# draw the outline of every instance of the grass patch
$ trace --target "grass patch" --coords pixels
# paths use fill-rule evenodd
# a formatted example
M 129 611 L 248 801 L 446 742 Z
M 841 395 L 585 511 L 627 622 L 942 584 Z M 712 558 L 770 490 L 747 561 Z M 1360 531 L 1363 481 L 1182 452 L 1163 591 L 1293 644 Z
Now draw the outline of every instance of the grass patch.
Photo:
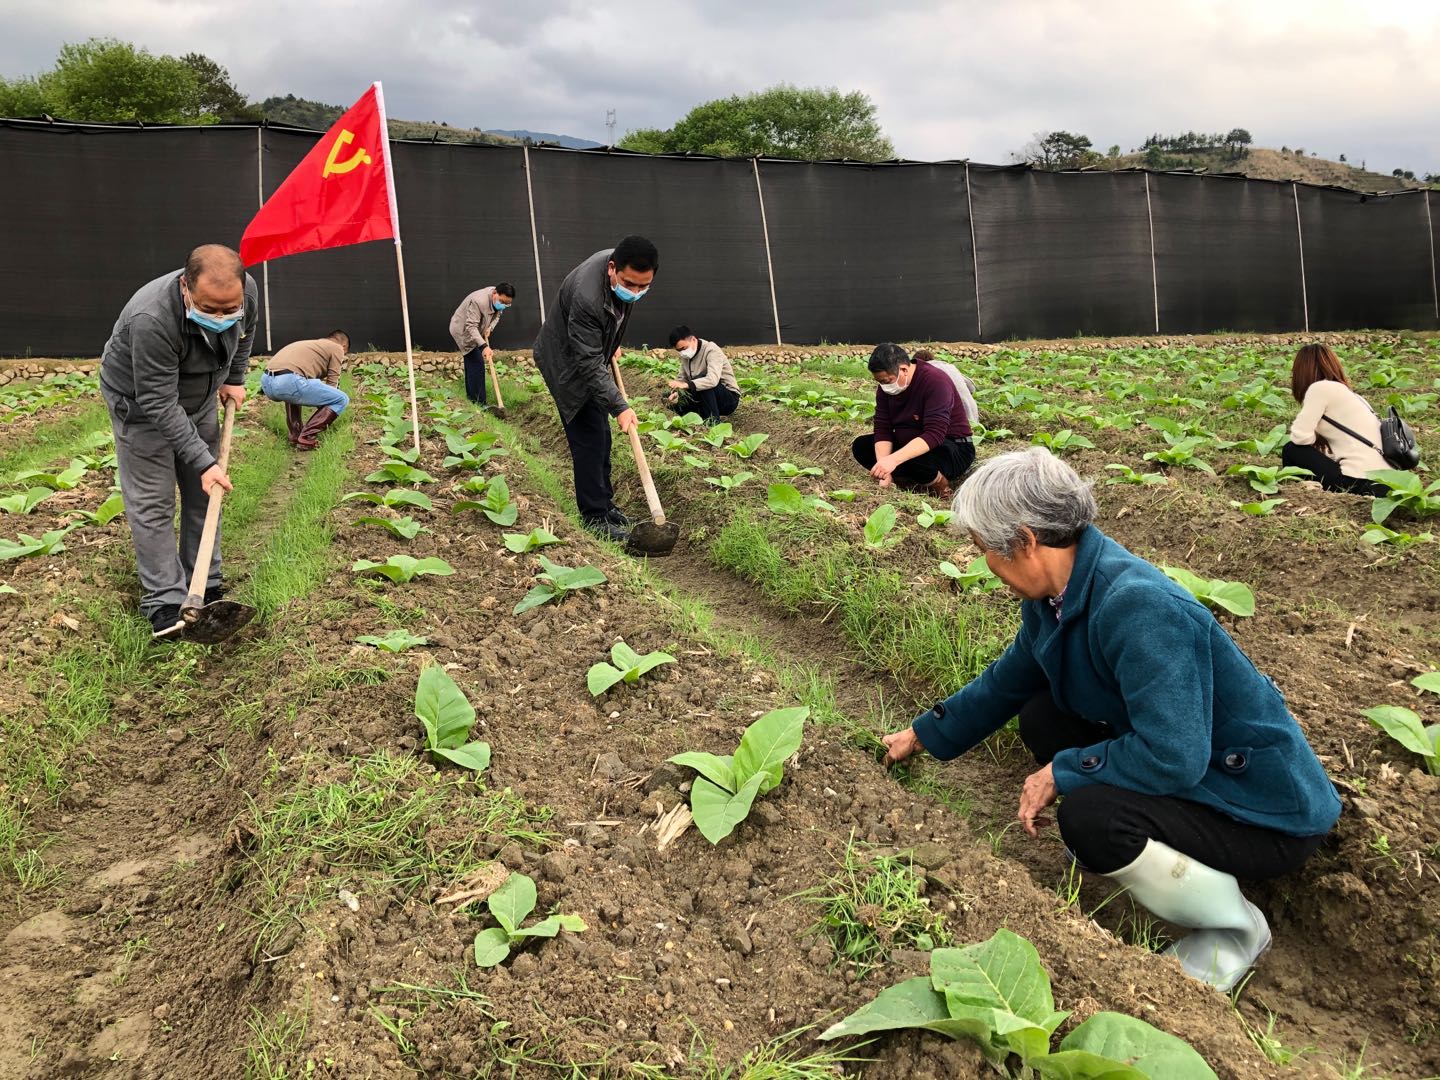
M 8 451 L 0 452 L 0 483 L 9 483 L 12 476 L 19 472 L 68 460 L 87 449 L 87 444 L 95 433 L 109 428 L 109 417 L 103 401 L 93 401 L 73 416 L 38 425 L 29 432 L 24 442 Z M 0 436 L 5 432 L 0 427 Z
M 282 1011 L 269 1018 L 256 1008 L 246 1023 L 250 1033 L 250 1040 L 243 1049 L 245 1056 L 243 1074 L 246 1080 L 286 1080 L 303 1075 L 310 1075 L 301 1063 L 302 1047 L 308 1024 L 307 1016 L 296 1017 Z
M 448 780 L 409 757 L 382 752 L 348 762 L 350 777 L 321 784 L 303 777 L 264 811 L 251 800 L 247 829 L 256 839 L 250 858 L 259 879 L 260 902 L 253 914 L 259 923 L 258 950 L 288 921 L 311 910 L 322 897 L 343 886 L 361 896 L 369 886 L 396 887 L 411 894 L 428 881 L 457 879 L 488 860 L 479 853 L 483 840 L 508 838 L 541 845 L 552 838 L 542 829 L 551 812 L 533 809 L 508 791 L 491 791 L 467 779 Z

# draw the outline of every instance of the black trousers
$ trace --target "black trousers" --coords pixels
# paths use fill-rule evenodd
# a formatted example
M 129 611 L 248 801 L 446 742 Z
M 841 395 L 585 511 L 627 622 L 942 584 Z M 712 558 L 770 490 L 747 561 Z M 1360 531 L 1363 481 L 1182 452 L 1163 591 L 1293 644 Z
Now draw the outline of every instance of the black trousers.
M 571 453 L 577 506 L 583 520 L 593 522 L 603 518 L 613 505 L 613 488 L 611 480 L 611 454 L 612 440 L 609 414 L 603 407 L 591 400 L 586 402 L 571 420 L 562 422 Z
M 947 438 L 938 447 L 903 463 L 894 471 L 893 478 L 898 485 L 914 488 L 922 487 L 933 482 L 939 472 L 953 483 L 969 469 L 975 458 L 974 446 L 970 440 L 959 440 Z M 867 471 L 877 463 L 874 433 L 857 437 L 852 444 L 852 453 L 856 461 Z
M 1287 466 L 1295 466 L 1310 470 L 1325 490 L 1344 492 L 1366 496 L 1384 495 L 1385 491 L 1383 487 L 1365 478 L 1350 476 L 1342 472 L 1339 463 L 1311 445 L 1299 445 L 1287 442 L 1282 449 L 1282 463 Z
M 682 415 L 689 412 L 696 412 L 704 419 L 712 423 L 718 421 L 720 417 L 732 415 L 740 402 L 740 395 L 722 384 L 718 384 L 714 387 L 701 390 L 681 390 L 673 407 L 676 413 Z
M 1098 873 L 1109 873 L 1127 866 L 1138 857 L 1149 839 L 1155 839 L 1212 868 L 1245 880 L 1262 880 L 1287 874 L 1299 868 L 1323 843 L 1325 836 L 1296 837 L 1239 821 L 1209 807 L 1176 797 L 1151 795 L 1097 783 L 1073 791 L 1061 799 L 1057 816 L 1063 841 L 1082 866 Z M 1089 745 L 1114 737 L 1108 725 L 1092 723 L 1059 707 L 1048 690 L 1029 700 L 1019 713 L 1021 737 L 1039 765 L 1047 765 L 1060 750 Z
M 463 360 L 465 391 L 467 399 L 473 403 L 483 405 L 487 404 L 487 371 L 483 356 L 483 344 L 465 353 Z

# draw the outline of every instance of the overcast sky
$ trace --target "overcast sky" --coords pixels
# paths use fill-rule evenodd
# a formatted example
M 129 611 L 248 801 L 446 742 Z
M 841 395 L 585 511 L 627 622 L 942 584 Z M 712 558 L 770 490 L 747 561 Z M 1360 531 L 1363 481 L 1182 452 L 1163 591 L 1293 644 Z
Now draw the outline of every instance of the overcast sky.
M 1432 0 L 1363 3 L 1341 0 L 1209 2 L 1193 0 L 1011 0 L 1007 3 L 831 0 L 655 0 L 618 4 L 602 0 L 404 0 L 250 0 L 219 5 L 167 0 L 5 0 L 0 75 L 34 74 L 51 66 L 62 43 L 109 35 L 167 53 L 203 52 L 227 67 L 237 85 L 254 100 L 283 93 L 348 106 L 372 80 L 383 79 L 390 116 L 489 128 L 526 128 L 606 141 L 605 110 L 616 109 L 619 135 L 633 128 L 670 125 L 698 102 L 787 82 L 863 90 L 876 102 L 880 123 L 902 157 L 1004 162 L 1038 131 L 1062 129 L 1089 135 L 1096 147 L 1134 148 L 1151 132 L 1250 130 L 1257 145 L 1302 147 L 1384 170 L 1440 171 L 1440 4 Z

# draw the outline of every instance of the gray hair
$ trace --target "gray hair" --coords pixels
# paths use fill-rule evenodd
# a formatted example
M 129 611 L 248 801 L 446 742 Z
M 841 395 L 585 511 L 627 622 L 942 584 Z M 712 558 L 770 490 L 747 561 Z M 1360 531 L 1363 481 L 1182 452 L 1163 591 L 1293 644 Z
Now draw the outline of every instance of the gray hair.
M 953 527 L 976 534 L 983 546 L 1009 560 L 1021 545 L 1024 529 L 1031 530 L 1040 546 L 1068 548 L 1094 519 L 1097 509 L 1090 483 L 1082 479 L 1072 468 L 1041 446 L 996 456 L 977 469 L 960 488 L 953 501 Z

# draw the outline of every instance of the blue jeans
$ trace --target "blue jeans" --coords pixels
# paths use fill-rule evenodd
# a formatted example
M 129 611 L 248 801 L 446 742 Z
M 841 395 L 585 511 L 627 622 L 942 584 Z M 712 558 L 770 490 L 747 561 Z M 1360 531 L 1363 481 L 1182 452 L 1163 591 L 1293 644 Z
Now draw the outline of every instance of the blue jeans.
M 331 408 L 337 415 L 343 413 L 349 402 L 348 395 L 337 387 L 332 387 L 322 380 L 309 378 L 291 373 L 276 374 L 262 373 L 260 386 L 262 393 L 271 400 L 298 405 Z

